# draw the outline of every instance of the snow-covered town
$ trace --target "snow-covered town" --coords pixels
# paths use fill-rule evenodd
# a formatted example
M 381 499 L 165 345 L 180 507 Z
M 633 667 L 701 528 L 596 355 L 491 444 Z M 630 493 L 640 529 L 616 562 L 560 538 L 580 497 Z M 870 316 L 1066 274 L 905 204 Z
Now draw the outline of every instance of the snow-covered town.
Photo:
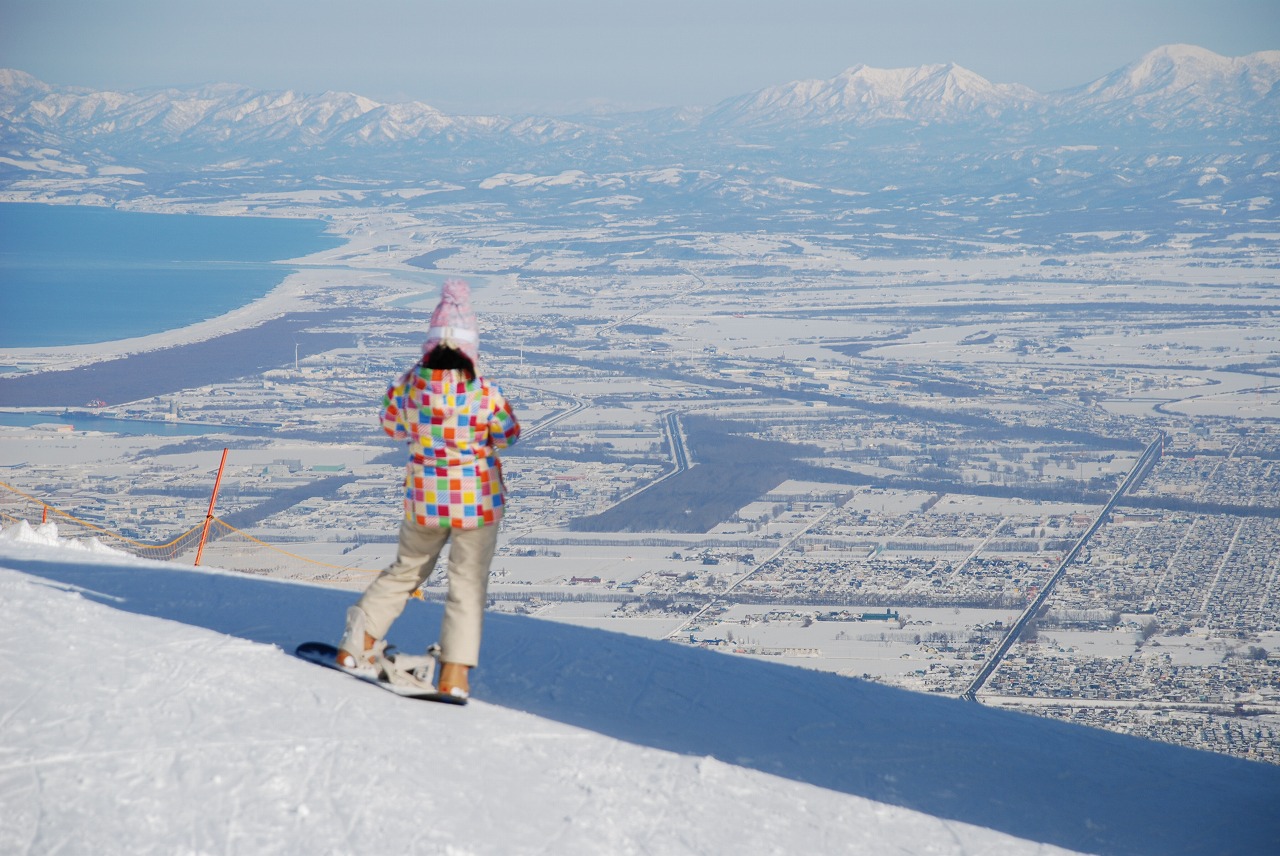
M 1265 253 L 1237 259 L 1230 274 L 1258 284 L 1217 305 L 1195 254 L 1159 260 L 1166 298 L 1185 307 L 1150 319 L 1125 309 L 1127 296 L 1155 273 L 1144 257 L 1118 253 L 1079 259 L 1067 275 L 1033 256 L 953 263 L 913 260 L 915 286 L 891 271 L 814 278 L 803 254 L 794 267 L 744 289 L 719 261 L 684 259 L 681 270 L 614 274 L 606 290 L 572 271 L 598 263 L 577 248 L 572 253 L 537 245 L 538 271 L 478 278 L 467 269 L 502 265 L 487 235 L 482 247 L 459 232 L 426 244 L 416 223 L 376 232 L 367 221 L 348 233 L 369 233 L 337 250 L 302 260 L 279 299 L 322 315 L 329 347 L 263 373 L 87 408 L 56 394 L 1 432 L 9 514 L 31 511 L 30 497 L 131 539 L 156 545 L 170 540 L 202 519 L 222 448 L 229 449 L 216 514 L 239 531 L 209 545 L 205 563 L 358 589 L 391 558 L 401 462 L 372 419 L 382 389 L 412 356 L 442 274 L 470 275 L 484 311 L 485 371 L 500 380 L 528 429 L 510 455 L 505 475 L 513 495 L 489 587 L 492 607 L 951 695 L 961 695 L 1156 439 L 1162 453 L 1139 483 L 1127 489 L 1061 576 L 1036 618 L 977 696 L 991 703 L 1276 763 L 1280 693 L 1272 652 L 1280 651 L 1278 410 L 1265 376 L 1241 367 L 1266 363 L 1277 350 L 1272 269 Z M 929 320 L 928 300 L 944 291 L 976 301 L 1014 282 L 1026 312 L 950 309 Z M 736 253 L 787 266 L 774 235 Z M 442 241 L 458 251 L 426 271 L 412 263 Z M 1059 317 L 1035 308 L 1071 298 L 1090 308 Z M 146 385 L 149 351 L 131 359 L 130 382 Z M 508 234 L 505 242 L 535 256 L 536 234 Z M 786 294 L 785 312 L 769 307 L 769 294 Z M 860 266 L 824 250 L 834 267 Z M 1233 336 L 1240 319 L 1250 318 L 1249 336 Z M 18 351 L 8 361 L 53 359 Z

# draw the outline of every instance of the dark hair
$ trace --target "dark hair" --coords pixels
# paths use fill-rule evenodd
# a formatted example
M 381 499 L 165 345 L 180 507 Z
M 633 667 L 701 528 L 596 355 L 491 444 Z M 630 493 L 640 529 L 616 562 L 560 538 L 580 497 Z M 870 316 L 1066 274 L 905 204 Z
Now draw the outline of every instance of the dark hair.
M 469 357 L 457 350 L 443 345 L 438 345 L 423 357 L 423 365 L 429 369 L 448 370 L 457 370 L 465 372 L 470 378 L 474 379 L 476 375 L 474 365 Z

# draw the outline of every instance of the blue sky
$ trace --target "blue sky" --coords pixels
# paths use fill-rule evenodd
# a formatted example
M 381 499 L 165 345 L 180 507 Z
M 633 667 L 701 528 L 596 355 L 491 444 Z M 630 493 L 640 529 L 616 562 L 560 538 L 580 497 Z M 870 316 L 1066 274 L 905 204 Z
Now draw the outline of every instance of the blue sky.
M 0 66 L 17 68 L 52 83 L 127 90 L 153 86 L 232 82 L 268 89 L 352 91 L 382 101 L 421 100 L 452 113 L 568 112 L 595 104 L 630 107 L 711 105 L 725 98 L 792 80 L 830 77 L 857 63 L 887 68 L 954 62 L 998 83 L 1022 83 L 1044 92 L 1086 84 L 1162 45 L 1187 42 L 1230 56 L 1280 48 L 1280 0 L 764 0 L 230 0 L 0 0 Z

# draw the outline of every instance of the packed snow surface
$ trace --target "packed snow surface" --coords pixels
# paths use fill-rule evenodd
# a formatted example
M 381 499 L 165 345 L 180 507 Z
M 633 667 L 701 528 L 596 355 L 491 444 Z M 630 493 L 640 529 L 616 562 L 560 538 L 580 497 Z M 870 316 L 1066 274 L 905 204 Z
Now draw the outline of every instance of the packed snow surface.
M 58 541 L 55 529 L 21 523 L 0 533 L 0 804 L 0 853 L 459 854 L 851 854 L 1266 853 L 1280 842 L 1280 769 L 818 673 L 527 618 L 491 614 L 473 703 L 464 708 L 406 700 L 289 656 L 297 642 L 337 637 L 351 593 L 142 560 Z M 438 622 L 438 608 L 414 601 L 392 633 L 405 650 L 426 646 Z

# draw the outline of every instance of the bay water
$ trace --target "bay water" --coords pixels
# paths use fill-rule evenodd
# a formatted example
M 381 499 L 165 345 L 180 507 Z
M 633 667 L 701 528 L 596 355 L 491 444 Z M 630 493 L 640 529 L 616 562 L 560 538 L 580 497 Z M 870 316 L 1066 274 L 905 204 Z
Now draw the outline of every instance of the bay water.
M 0 347 L 43 347 L 104 342 L 162 332 L 213 318 L 247 304 L 274 289 L 294 269 L 271 262 L 296 258 L 340 245 L 341 238 L 323 233 L 326 225 L 322 220 L 139 213 L 92 206 L 0 203 Z

